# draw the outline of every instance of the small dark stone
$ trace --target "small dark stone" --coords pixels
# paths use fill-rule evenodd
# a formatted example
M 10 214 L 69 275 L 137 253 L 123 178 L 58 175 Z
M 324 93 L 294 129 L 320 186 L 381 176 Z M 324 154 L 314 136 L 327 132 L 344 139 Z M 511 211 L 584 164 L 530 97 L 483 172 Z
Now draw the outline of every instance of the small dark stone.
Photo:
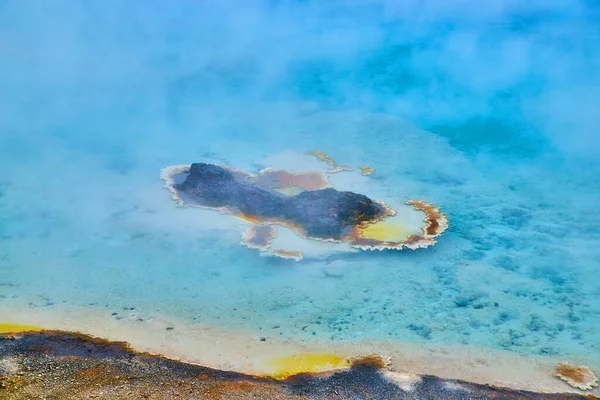
M 553 356 L 559 354 L 554 348 L 550 347 L 542 347 L 536 352 L 539 354 L 547 356 Z
M 267 339 L 265 337 L 261 337 L 260 340 L 261 342 L 265 342 Z

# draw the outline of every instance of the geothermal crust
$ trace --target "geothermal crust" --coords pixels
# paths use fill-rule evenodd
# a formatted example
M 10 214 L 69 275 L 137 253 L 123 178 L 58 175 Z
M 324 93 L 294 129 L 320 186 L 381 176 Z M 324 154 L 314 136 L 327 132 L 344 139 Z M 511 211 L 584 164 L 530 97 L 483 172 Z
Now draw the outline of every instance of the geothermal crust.
M 412 200 L 405 203 L 424 215 L 421 233 L 412 233 L 403 238 L 391 237 L 371 237 L 367 231 L 370 226 L 395 215 L 396 211 L 381 202 L 351 191 L 340 191 L 330 187 L 327 176 L 318 172 L 294 173 L 268 168 L 255 175 L 228 167 L 205 163 L 194 163 L 190 165 L 178 165 L 165 168 L 160 172 L 166 187 L 180 206 L 187 206 L 207 208 L 238 216 L 253 223 L 242 235 L 242 244 L 265 252 L 276 235 L 274 224 L 291 229 L 301 237 L 328 242 L 347 242 L 352 247 L 364 250 L 401 249 L 406 247 L 411 249 L 424 248 L 436 243 L 435 238 L 441 235 L 448 227 L 448 219 L 438 208 L 424 201 Z M 302 253 L 293 249 L 277 249 L 272 255 L 301 261 Z M 334 167 L 339 166 L 324 153 L 318 153 L 318 158 Z

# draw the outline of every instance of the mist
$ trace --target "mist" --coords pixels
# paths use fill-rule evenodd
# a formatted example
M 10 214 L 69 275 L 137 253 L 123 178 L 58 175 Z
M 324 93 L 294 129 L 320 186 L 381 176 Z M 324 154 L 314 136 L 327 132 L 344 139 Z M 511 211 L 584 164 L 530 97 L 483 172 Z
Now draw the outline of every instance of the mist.
M 595 110 L 600 100 L 600 79 L 595 72 L 600 68 L 600 13 L 591 1 L 510 1 L 482 6 L 477 1 L 335 1 L 331 2 L 231 1 L 180 2 L 58 1 L 3 1 L 0 5 L 0 125 L 4 142 L 13 134 L 46 140 L 67 140 L 69 146 L 84 148 L 120 145 L 126 138 L 160 142 L 174 136 L 219 134 L 219 129 L 206 121 L 234 118 L 247 106 L 286 103 L 291 111 L 309 105 L 322 109 L 355 109 L 382 112 L 406 118 L 447 138 L 460 149 L 472 153 L 487 151 L 539 151 L 540 147 L 570 156 L 594 157 L 600 150 L 600 116 Z M 78 130 L 77 136 L 64 132 Z

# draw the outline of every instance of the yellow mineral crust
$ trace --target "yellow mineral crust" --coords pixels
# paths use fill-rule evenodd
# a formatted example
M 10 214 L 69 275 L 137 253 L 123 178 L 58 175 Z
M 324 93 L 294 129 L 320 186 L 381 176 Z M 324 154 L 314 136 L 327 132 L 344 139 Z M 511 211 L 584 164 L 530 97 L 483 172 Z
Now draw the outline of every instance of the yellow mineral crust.
M 271 359 L 269 363 L 272 371 L 268 375 L 277 379 L 281 379 L 301 373 L 318 373 L 345 369 L 350 367 L 350 363 L 348 359 L 335 354 L 323 353 L 302 353 L 279 357 Z
M 367 365 L 382 370 L 387 370 L 391 365 L 391 361 L 389 357 L 377 354 L 372 354 L 365 356 L 357 356 L 348 358 L 332 353 L 299 353 L 286 356 L 272 358 L 268 363 L 268 368 L 272 371 L 267 375 L 279 379 L 281 379 L 301 373 L 323 373 L 348 369 L 348 368 L 361 365 Z
M 42 328 L 37 326 L 21 324 L 8 323 L 4 323 L 0 322 L 0 333 L 16 333 L 34 331 L 40 331 L 44 329 Z
M 360 229 L 360 233 L 361 237 L 376 240 L 382 242 L 399 242 L 407 239 L 410 235 L 410 228 L 404 225 L 395 223 L 390 219 L 386 219 L 377 223 L 369 224 L 364 228 Z
M 415 210 L 424 212 L 425 216 L 424 225 L 422 225 L 420 233 L 409 233 L 415 228 L 406 223 L 397 222 L 392 218 L 386 217 L 379 221 L 372 222 L 368 224 L 355 227 L 350 236 L 351 246 L 365 250 L 401 249 L 405 247 L 410 249 L 425 248 L 433 245 L 438 242 L 434 239 L 442 234 L 449 227 L 447 217 L 436 207 L 424 201 L 418 200 L 412 200 L 405 203 L 412 206 Z

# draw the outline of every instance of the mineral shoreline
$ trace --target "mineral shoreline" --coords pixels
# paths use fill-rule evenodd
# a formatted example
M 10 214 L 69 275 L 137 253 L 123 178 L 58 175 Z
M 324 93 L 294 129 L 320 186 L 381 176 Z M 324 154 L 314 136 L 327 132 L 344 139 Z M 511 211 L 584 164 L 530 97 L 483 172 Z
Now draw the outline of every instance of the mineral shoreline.
M 595 396 L 569 393 L 547 394 L 501 388 L 426 375 L 412 375 L 390 371 L 375 359 L 366 358 L 354 363 L 349 369 L 317 374 L 302 373 L 283 379 L 277 379 L 215 369 L 168 359 L 160 356 L 133 351 L 125 342 L 112 342 L 77 333 L 54 331 L 42 331 L 0 335 L 0 399 L 124 399 L 300 399 L 462 399 L 591 399 Z

